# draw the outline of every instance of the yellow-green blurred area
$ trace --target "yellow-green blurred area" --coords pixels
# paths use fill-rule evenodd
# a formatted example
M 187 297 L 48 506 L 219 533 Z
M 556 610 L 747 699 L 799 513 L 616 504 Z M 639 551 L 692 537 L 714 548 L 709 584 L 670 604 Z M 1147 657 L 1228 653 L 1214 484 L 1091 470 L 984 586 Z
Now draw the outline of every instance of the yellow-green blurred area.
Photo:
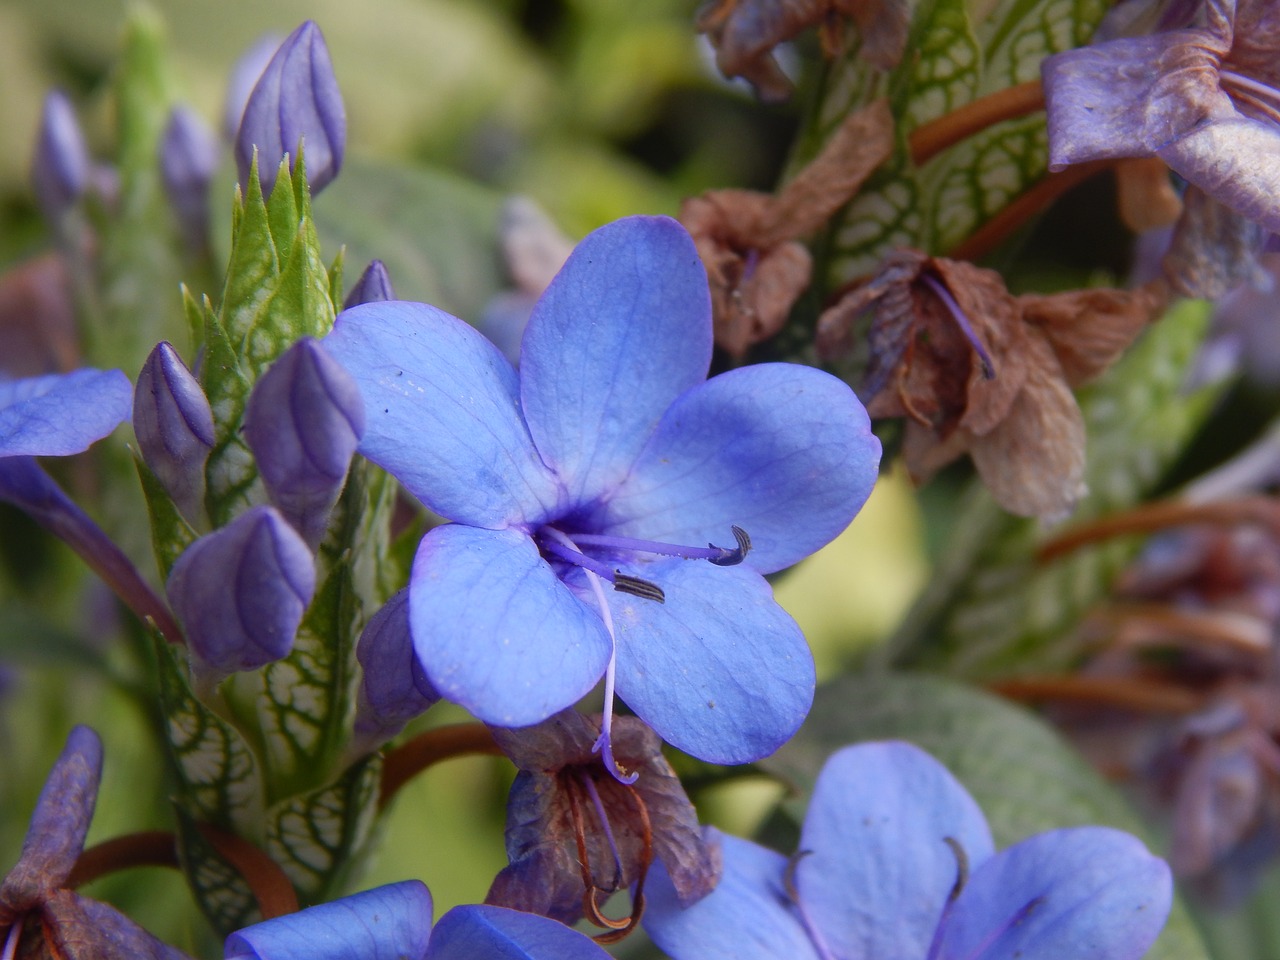
M 176 97 L 194 106 L 213 126 L 221 127 L 228 72 L 236 59 L 264 35 L 284 36 L 306 18 L 315 20 L 324 32 L 347 105 L 350 153 L 445 166 L 502 189 L 529 193 L 543 203 L 573 236 L 637 210 L 673 213 L 683 195 L 722 185 L 770 185 L 785 154 L 790 113 L 759 109 L 742 89 L 731 88 L 714 74 L 692 27 L 695 0 L 383 0 L 361 5 L 330 0 L 206 3 L 193 0 L 160 0 L 151 5 L 167 27 Z M 127 5 L 116 0 L 5 0 L 0 3 L 0 178 L 0 194 L 10 206 L 21 202 L 43 93 L 51 86 L 64 87 L 78 104 L 99 157 L 110 153 L 112 134 L 107 86 L 119 49 Z

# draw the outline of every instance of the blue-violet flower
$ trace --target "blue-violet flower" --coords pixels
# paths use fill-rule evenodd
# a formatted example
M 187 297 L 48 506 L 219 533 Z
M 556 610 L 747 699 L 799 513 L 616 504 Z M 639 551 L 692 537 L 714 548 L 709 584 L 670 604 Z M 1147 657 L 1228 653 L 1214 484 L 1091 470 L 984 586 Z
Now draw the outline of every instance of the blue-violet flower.
M 547 918 L 491 906 L 458 906 L 448 912 L 432 927 L 432 896 L 419 880 L 390 884 L 246 927 L 230 936 L 225 943 L 225 960 L 495 960 L 608 960 L 608 955 L 586 936 Z
M 600 228 L 581 243 L 539 301 L 524 335 L 519 375 L 496 348 L 465 323 L 429 305 L 395 302 L 364 305 L 342 313 L 325 344 L 358 380 L 369 421 L 360 449 L 450 523 L 429 531 L 418 548 L 410 584 L 410 616 L 416 650 L 435 689 L 494 726 L 527 727 L 576 702 L 605 677 L 605 711 L 600 742 L 606 761 L 614 692 L 669 743 L 711 762 L 742 763 L 769 754 L 797 729 L 812 702 L 813 662 L 800 629 L 774 601 L 763 575 L 792 565 L 837 536 L 857 513 L 874 484 L 880 451 L 863 407 L 842 381 L 809 367 L 779 363 L 747 367 L 705 380 L 711 356 L 711 316 L 706 275 L 688 234 L 668 217 L 633 217 Z
M 1171 904 L 1172 884 L 1169 869 L 1134 837 L 1111 828 L 1085 827 L 1041 833 L 996 854 L 987 823 L 973 799 L 940 763 L 909 743 L 885 742 L 848 747 L 831 756 L 818 778 L 802 831 L 800 852 L 791 860 L 746 840 L 721 835 L 725 874 L 712 894 L 684 910 L 660 865 L 651 873 L 645 927 L 659 946 L 677 960 L 777 960 L 1015 960 L 1135 960 L 1146 952 L 1165 922 Z

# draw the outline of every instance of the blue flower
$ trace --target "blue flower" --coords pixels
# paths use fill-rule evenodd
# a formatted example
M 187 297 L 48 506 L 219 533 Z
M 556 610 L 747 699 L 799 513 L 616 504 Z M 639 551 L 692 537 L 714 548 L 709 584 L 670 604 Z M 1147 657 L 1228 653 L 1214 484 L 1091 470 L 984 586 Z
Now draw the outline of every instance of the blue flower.
M 494 906 L 460 906 L 451 910 L 432 928 L 432 898 L 421 881 L 405 881 L 367 891 L 247 927 L 231 935 L 225 943 L 225 960 L 492 960 L 497 957 L 522 960 L 608 960 L 608 955 L 586 936 L 546 918 Z
M 606 710 L 600 744 L 607 758 L 613 692 L 670 743 L 710 762 L 738 763 L 766 756 L 793 733 L 808 712 L 814 683 L 812 659 L 799 628 L 775 602 L 763 575 L 792 565 L 837 536 L 860 509 L 875 480 L 880 450 L 861 405 L 843 382 L 812 368 L 782 363 L 746 367 L 706 380 L 713 345 L 707 277 L 687 232 L 669 218 L 635 217 L 606 226 L 584 239 L 537 304 L 524 335 L 519 375 L 496 347 L 460 320 L 423 304 L 395 302 L 362 305 L 342 314 L 325 344 L 354 376 L 364 396 L 368 423 L 360 451 L 387 469 L 432 510 L 453 522 L 428 532 L 417 552 L 410 585 L 410 618 L 417 653 L 434 688 L 493 726 L 531 726 L 577 701 L 605 677 Z
M 802 832 L 800 852 L 791 860 L 748 841 L 723 835 L 724 874 L 716 891 L 687 909 L 681 909 L 675 889 L 658 864 L 650 876 L 645 927 L 658 945 L 676 960 L 775 960 L 1014 960 L 1135 960 L 1145 953 L 1163 926 L 1172 902 L 1170 870 L 1134 837 L 1110 828 L 1085 827 L 1041 833 L 996 854 L 987 824 L 975 802 L 942 765 L 909 743 L 887 742 L 848 747 L 832 756 L 819 776 Z
M 66 374 L 57 374 L 21 379 L 6 379 L 0 375 L 0 458 L 19 456 L 65 456 L 81 452 L 109 433 L 130 414 L 133 391 L 127 377 L 120 371 L 82 369 Z

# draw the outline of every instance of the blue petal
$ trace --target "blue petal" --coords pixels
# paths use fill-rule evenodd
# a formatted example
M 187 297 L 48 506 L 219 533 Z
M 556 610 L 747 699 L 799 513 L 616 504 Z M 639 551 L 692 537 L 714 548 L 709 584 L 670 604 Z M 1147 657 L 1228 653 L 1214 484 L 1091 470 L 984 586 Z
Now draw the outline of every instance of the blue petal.
M 604 506 L 598 522 L 601 532 L 699 546 L 708 542 L 732 546 L 731 524 L 745 529 L 753 542 L 746 564 L 765 574 L 791 565 L 829 542 L 847 526 L 866 500 L 876 479 L 881 450 L 864 408 L 846 384 L 827 374 L 798 364 L 762 364 L 719 375 L 680 398 L 668 412 L 628 478 Z
M 819 776 L 802 831 L 801 850 L 810 852 L 796 866 L 797 886 L 808 917 L 838 960 L 867 957 L 879 960 L 920 960 L 925 957 L 959 872 L 959 862 L 946 837 L 961 845 L 971 869 L 989 859 L 994 848 L 983 814 L 968 793 L 942 765 L 920 749 L 898 741 L 850 746 L 832 755 Z
M 667 595 L 664 603 L 615 592 L 609 599 L 618 640 L 617 687 L 618 695 L 667 742 L 710 763 L 747 763 L 772 753 L 800 727 L 812 702 L 815 679 L 812 657 L 800 628 L 773 599 L 771 588 L 761 576 L 746 567 L 719 567 L 699 561 L 667 560 L 647 564 L 633 572 L 660 585 Z
M 1172 882 L 1167 864 L 1150 854 L 1137 838 L 1122 832 L 1102 827 L 1087 827 L 1042 833 L 999 853 L 974 873 L 943 921 L 931 960 L 1051 960 L 1068 956 L 1074 960 L 1135 960 L 1145 954 L 1164 924 L 1171 906 Z
M 708 896 L 683 909 L 676 891 L 661 862 L 654 863 L 645 886 L 646 908 L 642 925 L 659 948 L 677 960 L 820 960 L 790 902 L 784 883 L 788 859 L 775 852 L 708 827 L 704 829 L 709 842 L 720 842 L 723 858 L 723 873 L 720 882 Z
M 690 236 L 676 221 L 662 217 L 631 217 L 600 228 L 581 242 L 536 305 L 523 339 L 521 359 L 521 401 L 532 435 L 544 459 L 557 470 L 575 501 L 591 500 L 617 483 L 626 473 L 669 405 L 683 392 L 705 379 L 712 348 L 711 308 L 706 273 Z
M 387 885 L 246 927 L 228 937 L 224 947 L 226 960 L 394 960 L 421 960 L 426 957 L 431 929 L 432 897 L 422 881 L 413 880 Z
M 565 587 L 528 537 L 515 531 L 491 531 L 454 524 L 432 529 L 419 546 L 410 581 L 410 620 L 415 648 L 428 678 L 442 696 L 467 708 L 479 719 L 498 726 L 513 727 L 532 725 L 571 705 L 588 692 L 605 672 L 611 645 L 599 614 Z
M 65 456 L 81 452 L 95 441 L 104 437 L 131 414 L 132 388 L 126 376 L 119 370 L 105 371 L 82 369 L 71 373 L 16 380 L 0 380 L 0 457 L 21 456 Z
M 540 459 L 518 410 L 518 381 L 510 363 L 486 339 L 462 321 L 425 304 L 390 301 L 358 306 L 342 313 L 323 344 L 357 381 L 365 402 L 366 430 L 359 451 L 388 470 L 435 513 L 462 523 L 497 528 L 518 522 L 536 522 L 548 516 L 560 497 L 557 481 Z
M 588 937 L 558 922 L 539 916 L 495 906 L 467 905 L 453 908 L 443 916 L 433 932 L 430 945 L 430 960 L 608 960 L 609 955 Z

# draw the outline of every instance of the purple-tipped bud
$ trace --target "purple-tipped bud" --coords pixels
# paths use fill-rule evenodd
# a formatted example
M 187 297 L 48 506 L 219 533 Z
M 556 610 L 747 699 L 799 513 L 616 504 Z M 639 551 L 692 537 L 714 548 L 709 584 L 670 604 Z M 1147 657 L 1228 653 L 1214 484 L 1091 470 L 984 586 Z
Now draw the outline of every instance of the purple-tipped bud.
M 314 339 L 306 338 L 296 343 L 272 365 L 253 388 L 245 413 L 245 435 L 271 499 L 314 550 L 323 538 L 329 514 L 342 488 L 349 464 L 365 428 L 364 402 L 353 379 Z
M 133 424 L 143 458 L 185 517 L 196 523 L 201 516 L 205 485 L 205 465 L 215 440 L 214 423 L 210 405 L 200 385 L 171 344 L 162 341 L 153 349 L 139 375 L 134 395 Z
M 171 112 L 160 145 L 160 169 L 167 194 L 190 245 L 195 249 L 204 249 L 208 243 L 209 217 L 209 185 L 218 162 L 218 148 L 212 131 L 198 115 L 184 106 L 177 106 Z
M 314 592 L 316 575 L 311 551 L 285 519 L 274 508 L 261 506 L 252 508 L 225 527 L 196 541 L 181 555 L 171 571 L 166 588 L 172 606 L 185 631 L 195 673 L 215 682 L 237 671 L 251 670 L 287 656 L 299 625 Z
M 408 590 L 404 589 L 392 597 L 371 619 L 360 636 L 355 653 L 364 673 L 358 695 L 355 731 L 361 751 L 375 749 L 399 733 L 408 722 L 424 712 L 441 698 L 422 669 L 414 650 L 409 625 Z
M 344 309 L 367 303 L 396 300 L 395 291 L 383 261 L 374 259 L 369 265 L 344 300 Z
M 55 222 L 84 194 L 90 175 L 91 162 L 81 129 L 71 104 L 64 93 L 54 90 L 46 96 L 33 160 L 32 175 L 34 190 L 41 210 L 51 222 Z
M 236 156 L 242 184 L 247 182 L 256 147 L 258 153 L 259 175 L 264 194 L 270 194 L 279 164 L 286 154 L 296 159 L 300 141 L 304 145 L 306 168 L 312 192 L 317 193 L 337 175 L 343 159 L 346 130 L 345 108 L 322 33 L 313 21 L 306 21 L 281 44 L 251 92 L 236 137 Z
M 254 43 L 234 64 L 230 73 L 223 108 L 223 133 L 227 141 L 234 142 L 251 93 L 283 40 L 279 34 L 272 32 L 260 36 Z

